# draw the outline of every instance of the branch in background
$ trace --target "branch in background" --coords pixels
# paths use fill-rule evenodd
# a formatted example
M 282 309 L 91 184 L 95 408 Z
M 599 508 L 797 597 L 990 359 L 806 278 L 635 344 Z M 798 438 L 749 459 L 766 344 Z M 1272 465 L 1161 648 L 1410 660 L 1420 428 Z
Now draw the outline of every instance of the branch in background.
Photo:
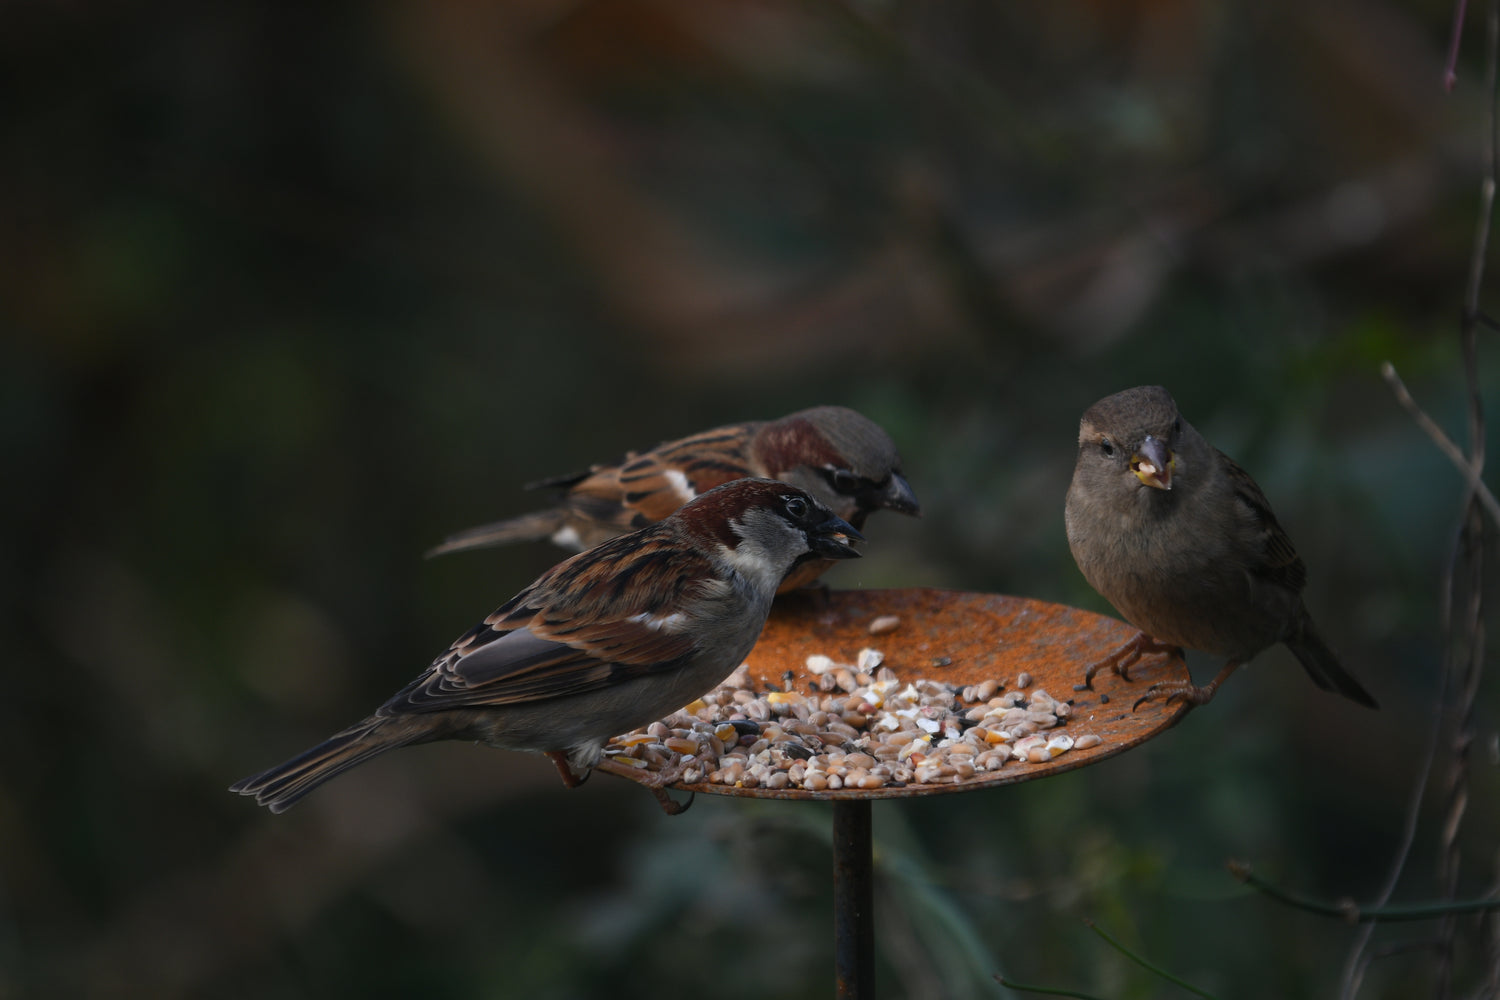
M 993 977 L 1000 985 L 1016 991 L 1045 995 L 1067 997 L 1076 1000 L 1103 1000 L 1093 995 L 1064 989 L 1022 984 L 1007 979 L 997 973 Z
M 1478 210 L 1468 268 L 1460 335 L 1467 400 L 1469 443 L 1465 454 L 1414 400 L 1389 362 L 1381 370 L 1401 405 L 1466 479 L 1462 512 L 1443 578 L 1441 598 L 1442 669 L 1438 682 L 1438 706 L 1429 750 L 1418 777 L 1402 839 L 1390 875 L 1379 897 L 1382 905 L 1361 911 L 1351 903 L 1333 905 L 1300 898 L 1255 880 L 1245 868 L 1243 879 L 1288 904 L 1366 922 L 1346 962 L 1341 991 L 1342 1000 L 1353 1000 L 1370 960 L 1366 955 L 1375 920 L 1440 918 L 1433 997 L 1443 1000 L 1451 994 L 1459 913 L 1478 912 L 1490 925 L 1487 978 L 1492 987 L 1500 982 L 1500 938 L 1496 937 L 1495 916 L 1500 900 L 1456 901 L 1461 856 L 1459 835 L 1467 809 L 1471 776 L 1469 752 L 1474 740 L 1474 706 L 1482 674 L 1486 643 L 1483 621 L 1485 514 L 1500 526 L 1500 505 L 1482 480 L 1486 455 L 1483 397 L 1480 389 L 1477 336 L 1480 327 L 1496 328 L 1496 323 L 1480 307 L 1500 161 L 1500 0 L 1492 0 L 1485 23 L 1485 85 L 1488 97 L 1488 133 L 1482 149 L 1483 166 Z M 1445 783 L 1438 878 L 1447 902 L 1428 907 L 1385 907 L 1404 871 L 1413 843 L 1422 797 L 1436 767 L 1436 746 L 1451 747 Z M 1451 92 L 1456 83 L 1458 55 L 1467 11 L 1467 0 L 1457 0 L 1443 86 Z M 1455 614 L 1460 597 L 1464 598 L 1462 621 Z
M 1148 971 L 1198 996 L 1213 1000 L 1212 995 L 1188 983 L 1184 980 L 1149 962 L 1132 952 L 1116 939 L 1091 921 L 1085 921 L 1088 927 L 1118 951 Z
M 1206 1000 L 1215 1000 L 1214 996 L 1136 954 L 1114 937 L 1099 927 L 1091 920 L 1085 920 L 1085 924 L 1101 938 L 1118 952 L 1152 974 Z M 1099 1000 L 1091 995 L 1060 988 L 1020 984 L 1007 979 L 1000 974 L 995 974 L 994 978 L 1003 986 L 1019 991 L 1074 998 L 1078 1000 Z
M 1500 897 L 1466 900 L 1447 900 L 1439 902 L 1398 906 L 1362 907 L 1351 900 L 1342 900 L 1332 903 L 1297 894 L 1268 882 L 1255 875 L 1247 864 L 1231 861 L 1227 867 L 1236 879 L 1267 896 L 1289 906 L 1319 915 L 1339 919 L 1351 923 L 1384 923 L 1418 921 L 1458 915 L 1500 911 Z
M 1500 160 L 1500 0 L 1492 0 L 1486 21 L 1485 80 L 1489 100 L 1488 135 L 1483 150 L 1484 169 L 1460 335 L 1468 403 L 1468 491 L 1444 591 L 1444 670 L 1451 674 L 1449 690 L 1456 694 L 1451 762 L 1447 779 L 1441 853 L 1437 875 L 1449 900 L 1457 894 L 1462 857 L 1459 836 L 1467 808 L 1471 778 L 1470 749 L 1474 741 L 1474 711 L 1485 658 L 1486 637 L 1484 625 L 1485 522 L 1479 511 L 1482 495 L 1479 490 L 1486 454 L 1485 425 L 1477 355 L 1480 306 Z M 1456 916 L 1447 916 L 1442 923 L 1436 997 L 1445 1000 L 1450 995 L 1458 925 Z M 1460 580 L 1465 584 L 1465 618 L 1457 624 L 1453 618 Z
M 1381 367 L 1381 375 L 1391 387 L 1396 399 L 1408 412 L 1419 426 L 1465 477 L 1466 483 L 1497 525 L 1500 525 L 1500 502 L 1479 477 L 1479 470 L 1433 419 L 1417 404 L 1391 363 L 1387 361 Z

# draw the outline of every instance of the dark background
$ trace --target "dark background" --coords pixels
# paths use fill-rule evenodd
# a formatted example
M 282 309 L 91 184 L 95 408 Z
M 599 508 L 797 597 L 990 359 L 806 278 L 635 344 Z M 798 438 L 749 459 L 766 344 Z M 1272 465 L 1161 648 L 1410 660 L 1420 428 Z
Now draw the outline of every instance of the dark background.
M 1309 564 L 1309 606 L 1385 709 L 1373 714 L 1316 691 L 1284 649 L 1269 652 L 1170 734 L 1100 766 L 1023 787 L 876 806 L 880 972 L 884 996 L 997 996 L 991 973 L 1126 998 L 1168 990 L 1086 930 L 1087 917 L 1168 968 L 1223 997 L 1332 996 L 1354 931 L 1248 894 L 1223 869 L 1229 857 L 1320 897 L 1374 895 L 1398 838 L 1436 709 L 1439 587 L 1459 509 L 1461 480 L 1394 402 L 1377 369 L 1390 359 L 1446 427 L 1463 426 L 1458 331 L 1486 129 L 1480 12 L 1472 12 L 1453 94 L 1441 86 L 1452 11 L 1444 2 L 1129 2 L 534 2 L 488 4 L 10 4 L 0 11 L 0 422 L 4 692 L 0 707 L 0 996 L 826 997 L 832 988 L 827 811 L 706 797 L 679 819 L 609 776 L 565 792 L 545 759 L 451 744 L 402 751 L 341 779 L 279 818 L 223 789 L 364 715 L 558 556 L 542 545 L 422 560 L 447 532 L 527 508 L 520 484 L 700 428 L 829 402 L 856 406 L 892 433 L 927 515 L 873 519 L 867 558 L 831 574 L 835 587 L 932 586 L 1014 593 L 1108 610 L 1071 564 L 1061 524 L 1079 413 L 1097 397 L 1143 381 L 1166 384 L 1201 431 L 1255 474 Z M 1480 895 L 1497 877 L 1493 684 L 1481 699 L 1459 892 Z M 1401 899 L 1433 897 L 1444 790 L 1435 779 Z M 1408 952 L 1376 964 L 1362 997 L 1429 995 L 1431 959 Z M 1487 962 L 1467 929 L 1455 966 L 1460 987 L 1477 988 Z M 1430 936 L 1420 924 L 1381 933 L 1381 945 Z

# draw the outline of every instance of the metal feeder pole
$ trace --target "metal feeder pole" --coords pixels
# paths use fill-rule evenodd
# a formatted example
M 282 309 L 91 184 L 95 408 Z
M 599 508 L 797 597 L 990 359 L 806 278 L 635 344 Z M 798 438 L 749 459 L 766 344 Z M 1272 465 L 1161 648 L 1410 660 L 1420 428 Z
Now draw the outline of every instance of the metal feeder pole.
M 838 799 L 833 802 L 833 824 L 836 996 L 842 1000 L 870 1000 L 874 997 L 872 820 L 870 799 Z

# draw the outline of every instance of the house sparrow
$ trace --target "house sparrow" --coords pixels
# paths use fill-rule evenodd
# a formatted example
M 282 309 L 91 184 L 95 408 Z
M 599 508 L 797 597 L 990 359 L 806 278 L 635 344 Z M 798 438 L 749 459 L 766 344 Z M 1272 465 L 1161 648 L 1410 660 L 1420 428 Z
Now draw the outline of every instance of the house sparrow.
M 594 465 L 587 471 L 528 484 L 526 488 L 564 488 L 557 506 L 459 532 L 428 552 L 428 556 L 519 541 L 549 539 L 559 546 L 580 551 L 618 534 L 658 521 L 705 490 L 742 477 L 765 477 L 793 484 L 825 503 L 836 515 L 861 530 L 868 515 L 881 507 L 913 515 L 921 513 L 892 441 L 878 425 L 853 410 L 831 405 L 800 411 L 774 421 L 733 424 L 661 444 L 643 453 L 632 452 L 616 463 Z M 832 559 L 806 561 L 782 584 L 781 593 L 809 584 L 832 565 Z
M 1351 676 L 1317 631 L 1302 601 L 1306 569 L 1258 486 L 1234 461 L 1212 447 L 1180 414 L 1167 390 L 1155 386 L 1128 389 L 1094 403 L 1081 418 L 1078 456 L 1065 507 L 1066 530 L 1074 558 L 1089 583 L 1143 633 L 1086 671 L 1086 684 L 1101 667 L 1111 667 L 1128 680 L 1128 667 L 1143 655 L 1191 648 L 1227 658 L 1224 667 L 1209 684 L 1163 683 L 1152 686 L 1141 700 L 1160 697 L 1204 705 L 1233 670 L 1272 644 L 1285 643 L 1318 686 L 1373 708 L 1376 700 Z
M 559 563 L 460 638 L 421 674 L 369 717 L 288 761 L 230 787 L 279 813 L 335 774 L 400 746 L 449 739 L 474 740 L 504 749 L 541 751 L 551 758 L 570 788 L 599 761 L 607 739 L 665 716 L 718 684 L 746 658 L 764 627 L 777 586 L 795 565 L 813 558 L 846 559 L 860 555 L 848 542 L 863 536 L 802 489 L 766 479 L 744 479 L 707 491 L 661 521 L 613 539 Z M 677 809 L 659 786 L 654 791 L 670 812 Z

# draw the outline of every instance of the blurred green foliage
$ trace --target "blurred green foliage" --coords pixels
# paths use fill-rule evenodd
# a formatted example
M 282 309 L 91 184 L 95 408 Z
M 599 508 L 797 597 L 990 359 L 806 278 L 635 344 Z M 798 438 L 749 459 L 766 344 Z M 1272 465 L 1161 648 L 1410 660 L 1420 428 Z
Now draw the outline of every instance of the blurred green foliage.
M 0 517 L 7 529 L 0 645 L 10 689 L 0 704 L 0 996 L 818 997 L 832 979 L 826 810 L 708 798 L 679 819 L 607 776 L 565 793 L 542 760 L 454 745 L 407 750 L 339 780 L 289 815 L 273 818 L 223 788 L 361 716 L 558 556 L 539 545 L 424 562 L 420 553 L 452 530 L 526 508 L 520 484 L 717 423 L 842 402 L 882 422 L 900 445 L 926 517 L 875 519 L 867 559 L 835 571 L 834 586 L 931 586 L 1012 592 L 1108 610 L 1071 565 L 1060 522 L 1078 415 L 1095 398 L 1135 383 L 1162 382 L 1207 436 L 1254 472 L 1310 564 L 1310 604 L 1386 710 L 1368 714 L 1317 693 L 1283 651 L 1267 653 L 1214 703 L 1159 740 L 1096 768 L 1001 791 L 876 806 L 880 972 L 885 996 L 995 996 L 992 973 L 1131 999 L 1164 990 L 1085 929 L 1082 917 L 1219 997 L 1332 995 L 1352 932 L 1247 895 L 1222 870 L 1236 856 L 1309 892 L 1360 898 L 1376 891 L 1394 848 L 1434 708 L 1438 585 L 1456 518 L 1460 479 L 1392 402 L 1377 367 L 1391 359 L 1445 427 L 1462 427 L 1457 325 L 1476 202 L 1484 112 L 1477 28 L 1465 41 L 1454 94 L 1440 86 L 1450 6 L 1418 0 L 1295 3 L 669 2 L 304 5 L 8 5 L 0 14 L 6 226 L 0 237 Z M 1499 780 L 1482 760 L 1461 834 L 1466 894 L 1492 886 Z M 1363 997 L 1424 996 L 1432 960 L 1416 951 L 1378 962 Z M 1403 895 L 1428 897 L 1441 801 L 1435 789 Z M 1461 987 L 1475 988 L 1485 962 L 1472 933 L 1458 959 Z M 1494 734 L 1493 682 L 1478 724 Z

